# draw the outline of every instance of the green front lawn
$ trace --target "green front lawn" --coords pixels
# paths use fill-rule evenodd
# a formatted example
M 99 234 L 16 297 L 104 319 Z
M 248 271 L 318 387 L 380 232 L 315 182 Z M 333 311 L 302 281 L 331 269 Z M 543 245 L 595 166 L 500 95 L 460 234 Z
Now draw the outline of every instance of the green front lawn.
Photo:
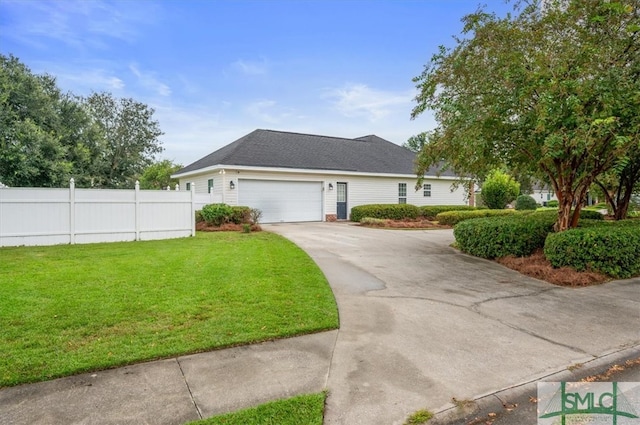
M 326 392 L 321 393 L 297 396 L 289 399 L 273 401 L 259 406 L 239 411 L 189 423 L 189 425 L 299 425 L 322 425 L 323 421 Z
M 248 233 L 199 233 L 195 238 L 142 242 L 7 248 L 0 248 L 0 386 L 8 386 L 161 358 L 336 328 L 339 323 L 335 301 L 324 276 L 312 260 L 298 247 L 280 236 L 264 232 Z

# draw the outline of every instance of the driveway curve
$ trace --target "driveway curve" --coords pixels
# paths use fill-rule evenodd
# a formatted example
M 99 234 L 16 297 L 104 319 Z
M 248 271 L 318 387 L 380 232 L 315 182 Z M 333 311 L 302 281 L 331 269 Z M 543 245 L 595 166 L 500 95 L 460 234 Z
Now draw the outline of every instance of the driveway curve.
M 452 399 L 467 400 L 545 378 L 558 371 L 618 353 L 636 351 L 640 356 L 640 278 L 610 282 L 604 285 L 575 289 L 555 286 L 520 274 L 492 262 L 465 255 L 449 246 L 454 240 L 451 230 L 407 231 L 364 228 L 347 223 L 266 224 L 265 229 L 283 235 L 300 246 L 316 261 L 327 277 L 336 297 L 340 316 L 340 328 L 331 360 L 327 384 L 329 391 L 325 424 L 400 424 L 414 411 L 426 408 L 437 411 L 450 406 Z

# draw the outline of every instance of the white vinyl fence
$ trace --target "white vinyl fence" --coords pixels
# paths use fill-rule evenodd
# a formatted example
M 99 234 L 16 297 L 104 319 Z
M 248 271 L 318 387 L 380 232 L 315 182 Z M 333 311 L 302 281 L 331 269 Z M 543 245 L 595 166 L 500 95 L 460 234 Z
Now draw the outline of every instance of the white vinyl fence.
M 87 243 L 163 239 L 191 236 L 195 235 L 195 220 L 194 213 L 196 206 L 194 184 L 189 191 L 140 190 L 136 182 L 136 190 L 106 189 L 76 189 L 72 178 L 69 189 L 35 188 L 0 188 L 0 246 L 75 244 Z

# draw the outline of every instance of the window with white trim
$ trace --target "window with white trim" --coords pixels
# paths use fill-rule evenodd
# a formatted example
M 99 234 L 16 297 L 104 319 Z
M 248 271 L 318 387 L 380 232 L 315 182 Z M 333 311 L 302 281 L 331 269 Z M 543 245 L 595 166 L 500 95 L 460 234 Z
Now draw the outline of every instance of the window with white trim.
M 398 203 L 401 204 L 406 204 L 407 202 L 407 184 L 405 183 L 399 183 L 398 186 Z
M 186 184 L 186 191 L 190 191 L 191 189 L 191 184 L 192 183 L 188 182 Z
M 214 184 L 214 180 L 212 179 L 208 179 L 208 193 L 212 193 Z
M 424 185 L 423 183 L 423 196 L 426 197 L 431 197 L 431 184 L 429 184 L 425 183 Z

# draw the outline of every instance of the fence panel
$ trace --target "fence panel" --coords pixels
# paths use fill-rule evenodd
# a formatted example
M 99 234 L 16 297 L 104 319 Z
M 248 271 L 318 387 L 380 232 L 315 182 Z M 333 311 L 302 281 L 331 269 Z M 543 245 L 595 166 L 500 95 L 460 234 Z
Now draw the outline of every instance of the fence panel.
M 45 245 L 163 239 L 195 235 L 194 205 L 194 188 L 191 192 L 169 191 L 141 191 L 137 184 L 134 190 L 76 189 L 72 180 L 69 189 L 27 188 L 0 188 L 0 246 Z

